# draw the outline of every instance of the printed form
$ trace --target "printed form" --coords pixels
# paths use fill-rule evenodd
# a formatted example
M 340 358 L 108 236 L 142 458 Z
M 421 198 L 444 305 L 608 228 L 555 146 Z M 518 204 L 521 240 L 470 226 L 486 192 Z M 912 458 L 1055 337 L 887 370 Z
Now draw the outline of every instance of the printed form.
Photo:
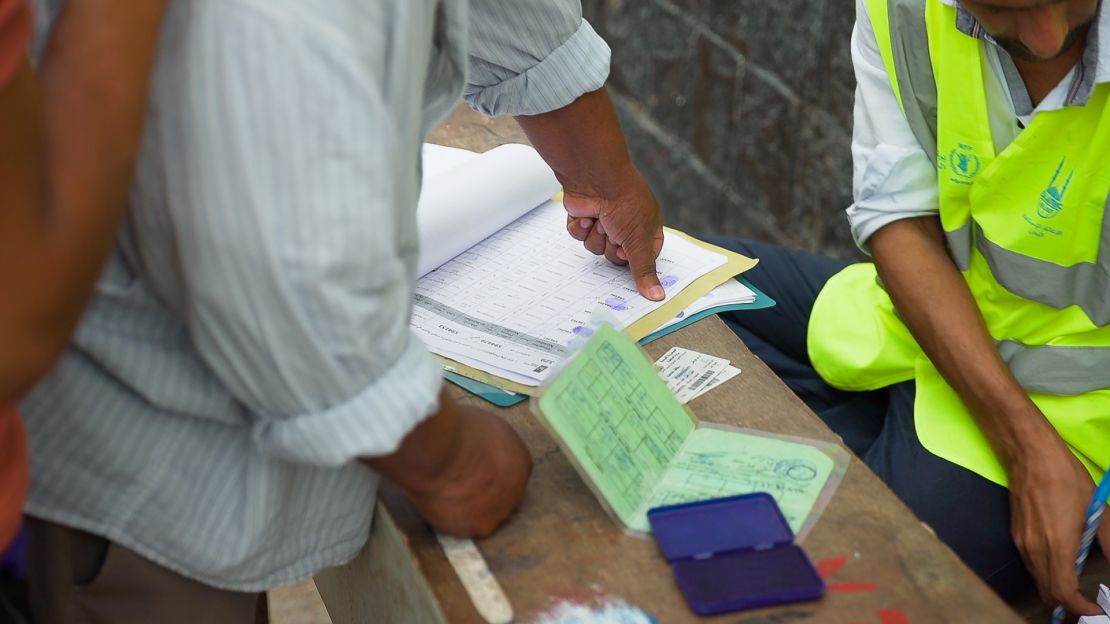
M 411 326 L 418 337 L 435 353 L 522 384 L 536 386 L 542 384 L 568 353 L 567 344 L 585 327 L 598 306 L 605 306 L 623 329 L 665 303 L 648 301 L 639 294 L 627 267 L 616 266 L 586 250 L 566 233 L 566 213 L 561 203 L 549 200 L 420 278 L 416 285 Z M 725 256 L 698 246 L 678 236 L 667 236 L 656 266 L 667 294 L 678 293 L 698 278 L 726 263 Z

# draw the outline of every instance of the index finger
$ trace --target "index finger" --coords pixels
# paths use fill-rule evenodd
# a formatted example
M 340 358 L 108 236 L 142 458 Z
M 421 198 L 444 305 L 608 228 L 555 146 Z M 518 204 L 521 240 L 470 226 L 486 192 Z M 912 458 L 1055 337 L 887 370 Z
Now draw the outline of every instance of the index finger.
M 654 301 L 659 301 L 665 298 L 666 294 L 656 272 L 656 260 L 661 250 L 663 242 L 663 233 L 660 229 L 653 233 L 649 232 L 647 237 L 632 237 L 621 245 L 626 257 L 638 290 L 645 297 Z
M 1074 615 L 1103 615 L 1102 609 L 1094 603 L 1085 598 L 1081 592 L 1078 577 L 1075 570 L 1075 557 L 1071 553 L 1078 552 L 1078 542 L 1074 548 L 1066 548 L 1058 549 L 1052 554 L 1050 587 L 1053 598 L 1070 613 Z
M 1058 595 L 1054 590 L 1053 594 L 1056 599 L 1065 610 L 1075 616 L 1087 616 L 1104 615 L 1103 610 L 1097 605 L 1091 602 L 1084 597 L 1078 587 L 1078 581 L 1076 578 L 1075 587 L 1067 593 L 1063 595 Z

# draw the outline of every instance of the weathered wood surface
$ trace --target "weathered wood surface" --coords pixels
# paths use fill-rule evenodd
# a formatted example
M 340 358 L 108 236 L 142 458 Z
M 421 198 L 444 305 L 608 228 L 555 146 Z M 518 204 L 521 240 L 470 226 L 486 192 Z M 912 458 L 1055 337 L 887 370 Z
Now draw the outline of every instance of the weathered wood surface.
M 624 535 L 603 510 L 526 404 L 500 412 L 519 432 L 534 456 L 536 468 L 521 508 L 497 534 L 477 543 L 504 589 L 520 621 L 528 623 L 561 601 L 584 602 L 620 599 L 647 612 L 661 622 L 728 622 L 732 623 L 813 622 L 827 623 L 894 622 L 891 609 L 898 609 L 908 622 L 1017 622 L 1021 621 L 931 534 L 858 459 L 854 458 L 839 489 L 803 546 L 815 563 L 847 556 L 847 561 L 828 582 L 853 585 L 854 592 L 834 591 L 818 602 L 708 619 L 697 618 L 688 609 L 653 541 Z M 744 373 L 689 405 L 701 420 L 827 440 L 837 439 L 718 319 L 710 317 L 645 348 L 655 358 L 674 344 L 731 360 Z M 482 622 L 428 528 L 398 493 L 387 490 L 382 496 L 450 622 Z M 481 403 L 459 391 L 460 400 Z
M 535 459 L 535 470 L 520 510 L 493 536 L 477 543 L 511 602 L 519 622 L 532 622 L 562 603 L 599 604 L 618 599 L 645 611 L 661 623 L 724 622 L 739 624 L 800 622 L 829 623 L 919 623 L 1018 622 L 1022 621 L 984 585 L 854 456 L 845 478 L 804 545 L 814 562 L 828 568 L 844 563 L 829 579 L 831 592 L 821 601 L 710 618 L 698 618 L 689 611 L 666 564 L 652 541 L 624 535 L 607 515 L 525 403 L 499 412 L 520 433 Z M 744 373 L 689 404 L 700 420 L 826 440 L 839 439 L 756 358 L 716 317 L 700 321 L 645 348 L 653 358 L 676 345 L 728 359 Z M 482 621 L 430 530 L 397 491 L 387 486 L 381 491 L 384 507 L 406 541 L 414 566 L 422 574 L 448 623 Z M 511 120 L 486 120 L 460 108 L 429 137 L 434 142 L 483 151 L 501 143 L 525 140 Z M 384 615 L 380 609 L 351 615 L 350 621 L 379 621 Z M 377 576 L 361 575 L 350 589 L 381 581 Z M 459 400 L 487 405 L 455 387 Z M 359 558 L 373 556 L 369 546 Z

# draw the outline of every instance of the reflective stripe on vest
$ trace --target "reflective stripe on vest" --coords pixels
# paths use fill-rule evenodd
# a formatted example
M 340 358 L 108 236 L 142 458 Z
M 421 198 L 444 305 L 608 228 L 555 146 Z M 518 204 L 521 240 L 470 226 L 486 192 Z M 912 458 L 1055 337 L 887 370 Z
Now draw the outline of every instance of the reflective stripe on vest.
M 922 0 L 890 0 L 870 3 L 872 24 L 886 20 L 887 28 L 874 28 L 880 48 L 890 48 L 891 54 L 882 56 L 893 88 L 913 134 L 929 157 L 930 163 L 936 163 L 937 127 L 937 92 L 931 56 L 922 52 L 930 49 Z
M 1096 326 L 1103 327 L 1110 324 L 1110 243 L 1107 236 L 1110 223 L 1104 223 L 1097 263 L 1083 262 L 1067 267 L 1033 258 L 1006 249 L 988 240 L 978 223 L 974 228 L 974 244 L 989 266 L 995 278 L 1012 293 L 1057 309 L 1063 309 L 1073 305 L 1078 306 Z M 1076 361 L 1080 375 L 1089 364 L 1085 359 Z M 1100 387 L 1110 387 L 1110 375 L 1107 376 Z M 963 228 L 962 236 L 969 232 L 970 228 Z M 1065 359 L 1057 357 L 1062 365 Z
M 1030 347 L 1015 341 L 997 341 L 999 353 L 1018 382 L 1026 391 L 1068 396 L 1079 395 L 1108 387 L 1107 377 L 1110 372 L 1110 349 L 1103 347 Z M 1076 363 L 1084 363 L 1082 370 L 1076 370 Z

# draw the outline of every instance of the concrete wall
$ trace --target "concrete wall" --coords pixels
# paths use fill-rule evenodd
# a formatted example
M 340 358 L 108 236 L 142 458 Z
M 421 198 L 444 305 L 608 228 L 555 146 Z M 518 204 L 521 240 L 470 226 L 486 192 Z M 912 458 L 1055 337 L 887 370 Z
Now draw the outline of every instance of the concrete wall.
M 614 49 L 610 87 L 629 140 L 633 156 L 663 201 L 669 224 L 692 233 L 720 233 L 755 238 L 845 257 L 859 255 L 849 235 L 843 212 L 851 197 L 850 133 L 854 84 L 848 47 L 855 9 L 853 0 L 583 0 L 585 15 Z

